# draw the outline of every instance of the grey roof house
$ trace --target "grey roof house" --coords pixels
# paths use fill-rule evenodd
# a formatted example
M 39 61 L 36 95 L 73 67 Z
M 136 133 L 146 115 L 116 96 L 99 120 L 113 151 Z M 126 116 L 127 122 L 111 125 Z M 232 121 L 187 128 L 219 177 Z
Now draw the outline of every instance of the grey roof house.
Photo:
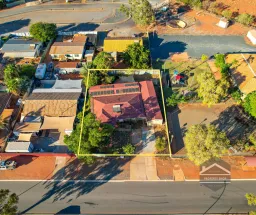
M 9 39 L 3 46 L 1 50 L 4 54 L 3 57 L 5 58 L 9 57 L 10 58 L 34 58 L 39 56 L 42 45 L 42 42 L 33 39 L 15 38 L 11 38 L 13 39 Z

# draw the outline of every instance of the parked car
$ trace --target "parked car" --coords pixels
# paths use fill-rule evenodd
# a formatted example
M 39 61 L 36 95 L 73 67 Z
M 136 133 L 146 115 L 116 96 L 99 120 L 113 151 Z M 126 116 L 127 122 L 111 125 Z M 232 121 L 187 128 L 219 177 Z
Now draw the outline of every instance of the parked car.
M 9 161 L 4 160 L 6 161 L 0 161 L 0 170 L 14 170 L 16 168 L 17 162 L 12 160 L 7 160 Z

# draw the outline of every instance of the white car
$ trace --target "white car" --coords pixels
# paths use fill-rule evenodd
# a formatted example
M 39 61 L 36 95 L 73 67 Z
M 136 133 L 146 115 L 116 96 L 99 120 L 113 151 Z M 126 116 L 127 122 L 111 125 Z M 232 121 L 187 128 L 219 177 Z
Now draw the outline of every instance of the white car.
M 16 168 L 17 162 L 12 160 L 7 160 L 9 161 L 0 161 L 0 170 L 12 170 Z

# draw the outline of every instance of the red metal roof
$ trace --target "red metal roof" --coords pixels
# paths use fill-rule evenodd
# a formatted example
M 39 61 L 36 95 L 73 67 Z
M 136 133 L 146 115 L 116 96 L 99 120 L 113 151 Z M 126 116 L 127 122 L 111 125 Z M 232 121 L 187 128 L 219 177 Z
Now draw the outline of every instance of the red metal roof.
M 118 120 L 122 120 L 134 118 L 147 118 L 147 120 L 160 119 L 162 120 L 162 116 L 161 112 L 156 95 L 153 83 L 152 81 L 141 81 L 143 82 L 119 83 L 118 84 L 100 85 L 94 86 L 89 89 L 89 92 L 91 96 L 91 109 L 98 119 L 104 123 L 108 123 L 115 124 Z M 112 109 L 114 105 L 120 105 L 121 112 L 116 112 Z M 112 93 L 108 94 L 92 94 L 100 91 L 111 91 L 112 89 Z M 126 89 L 135 89 L 135 88 L 140 90 L 134 92 L 120 91 Z
M 147 117 L 147 120 L 152 120 L 157 119 L 161 120 L 163 119 L 156 94 L 153 83 L 152 81 L 142 81 L 141 83 L 140 81 L 142 97 L 144 105 L 146 117 Z
M 247 161 L 247 166 L 254 167 L 256 167 L 256 157 L 245 157 L 246 163 Z

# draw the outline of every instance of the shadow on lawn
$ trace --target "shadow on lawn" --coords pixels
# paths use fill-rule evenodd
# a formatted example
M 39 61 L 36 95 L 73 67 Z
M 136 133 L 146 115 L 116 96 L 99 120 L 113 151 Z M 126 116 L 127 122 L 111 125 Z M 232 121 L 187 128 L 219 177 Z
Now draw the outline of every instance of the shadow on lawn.
M 125 159 L 117 158 L 106 158 L 104 159 L 100 159 L 92 165 L 88 165 L 84 164 L 77 159 L 70 161 L 67 166 L 59 170 L 52 178 L 52 179 L 56 181 L 48 181 L 44 183 L 46 192 L 42 197 L 42 199 L 20 213 L 26 213 L 43 202 L 51 198 L 53 203 L 59 200 L 63 200 L 65 199 L 68 203 L 77 198 L 83 195 L 86 195 L 105 183 L 109 180 L 113 179 L 118 175 L 122 174 L 119 178 L 125 179 L 129 179 L 129 171 L 124 171 L 123 168 L 132 158 L 123 158 Z M 95 182 L 91 181 L 87 182 L 81 181 L 75 181 L 78 180 L 102 180 Z M 63 182 L 62 179 L 70 180 Z

